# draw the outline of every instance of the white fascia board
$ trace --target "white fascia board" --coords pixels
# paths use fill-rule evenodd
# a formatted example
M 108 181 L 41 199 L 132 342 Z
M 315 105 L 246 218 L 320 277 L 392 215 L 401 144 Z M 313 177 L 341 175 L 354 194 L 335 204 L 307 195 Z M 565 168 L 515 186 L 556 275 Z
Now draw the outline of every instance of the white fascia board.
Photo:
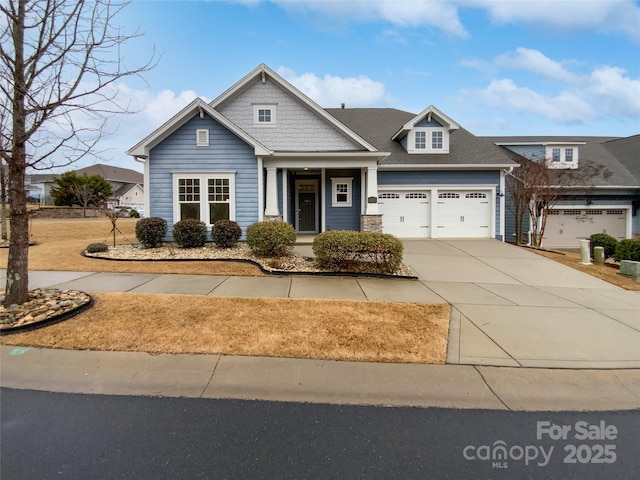
M 436 164 L 438 165 L 430 164 L 400 164 L 388 165 L 382 164 L 378 166 L 378 170 L 401 170 L 405 171 L 410 170 L 454 170 L 458 169 L 467 170 L 494 170 L 515 167 L 520 165 L 518 164 L 487 164 L 483 165 L 475 164 Z
M 365 158 L 382 159 L 386 158 L 391 154 L 388 152 L 381 152 L 378 151 L 374 152 L 272 152 L 272 157 L 275 158 Z
M 588 189 L 614 189 L 612 190 L 621 189 L 640 189 L 640 187 L 636 185 L 624 186 L 611 186 L 601 185 L 593 186 L 595 185 L 587 186 L 560 186 L 552 185 L 551 188 L 564 188 L 568 190 L 579 189 L 579 190 Z
M 431 114 L 437 118 L 443 123 L 448 125 L 448 130 L 455 130 L 460 128 L 458 124 L 438 109 L 432 105 L 430 105 L 425 109 L 402 126 L 391 138 L 392 140 L 396 140 L 402 136 L 402 134 L 407 132 L 414 128 L 416 124 L 428 115 Z
M 129 155 L 133 156 L 139 161 L 144 161 L 148 156 L 150 149 L 158 144 L 190 119 L 198 111 L 206 113 L 249 145 L 253 146 L 256 155 L 268 155 L 272 152 L 223 116 L 201 99 L 197 98 L 135 146 L 126 152 Z
M 552 145 L 584 145 L 588 142 L 569 142 L 571 141 L 563 142 L 555 142 L 538 141 L 534 142 L 495 142 L 494 144 L 498 146 L 526 146 L 539 145 L 543 146 Z
M 293 95 L 301 102 L 306 105 L 340 131 L 345 134 L 361 146 L 372 152 L 376 152 L 377 148 L 368 142 L 334 117 L 328 113 L 319 105 L 266 65 L 262 63 L 230 88 L 210 103 L 211 108 L 216 108 L 240 91 L 256 77 L 266 75 L 270 77 L 281 87 Z
M 356 157 L 346 158 L 308 157 L 288 157 L 286 158 L 262 157 L 264 168 L 268 167 L 294 169 L 301 169 L 305 168 L 314 169 L 327 169 L 362 168 L 375 168 L 378 166 L 376 158 L 370 158 Z

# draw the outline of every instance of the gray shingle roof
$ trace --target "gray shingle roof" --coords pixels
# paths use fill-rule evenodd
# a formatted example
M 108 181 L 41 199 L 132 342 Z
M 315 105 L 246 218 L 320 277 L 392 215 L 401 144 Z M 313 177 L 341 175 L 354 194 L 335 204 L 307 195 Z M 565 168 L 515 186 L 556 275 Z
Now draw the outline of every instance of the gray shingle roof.
M 96 164 L 91 166 L 79 169 L 74 172 L 78 175 L 99 175 L 105 179 L 114 182 L 133 183 L 144 184 L 144 175 L 137 171 L 125 168 L 102 164 Z
M 592 185 L 603 187 L 610 186 L 625 186 L 636 187 L 640 186 L 640 176 L 638 172 L 634 174 L 629 169 L 634 166 L 638 169 L 638 157 L 640 150 L 640 136 L 623 138 L 615 137 L 602 137 L 580 136 L 575 137 L 565 136 L 516 136 L 512 137 L 483 137 L 495 143 L 508 144 L 526 143 L 539 144 L 554 142 L 562 143 L 579 142 L 584 142 L 584 145 L 578 145 L 578 165 L 585 165 L 587 162 L 599 166 L 601 172 L 609 172 L 611 176 L 600 175 L 593 179 Z M 633 161 L 634 153 L 635 148 L 635 165 Z
M 463 128 L 458 129 L 450 132 L 450 152 L 446 154 L 409 154 L 401 144 L 390 139 L 403 125 L 414 118 L 417 114 L 390 108 L 364 108 L 342 109 L 326 109 L 326 111 L 381 151 L 390 152 L 390 156 L 381 162 L 380 165 L 423 165 L 427 164 L 438 165 L 511 165 L 516 164 L 503 149 L 484 138 L 475 136 Z

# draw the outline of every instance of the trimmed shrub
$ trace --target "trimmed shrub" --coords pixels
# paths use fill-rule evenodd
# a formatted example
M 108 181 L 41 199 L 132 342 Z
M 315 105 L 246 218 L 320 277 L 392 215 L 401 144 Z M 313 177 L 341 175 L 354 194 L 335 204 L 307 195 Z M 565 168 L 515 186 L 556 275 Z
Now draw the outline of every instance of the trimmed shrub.
M 389 274 L 394 273 L 401 265 L 403 254 L 403 246 L 401 241 L 392 235 L 373 232 L 339 231 L 327 231 L 316 236 L 312 246 L 318 265 L 322 268 L 338 271 L 366 273 Z
M 242 234 L 241 228 L 235 221 L 225 220 L 219 220 L 212 226 L 211 235 L 211 239 L 216 246 L 220 248 L 230 248 L 236 245 Z
M 207 240 L 207 228 L 205 223 L 195 219 L 187 219 L 175 223 L 172 230 L 173 238 L 176 244 L 181 248 L 196 248 L 204 246 Z
M 599 246 L 604 247 L 604 252 L 605 258 L 613 257 L 615 253 L 616 248 L 618 241 L 616 238 L 604 233 L 598 233 L 590 236 L 591 257 L 594 258 L 594 247 Z
M 140 215 L 138 211 L 134 209 L 131 209 L 129 212 L 129 217 L 132 218 L 140 218 Z
M 167 222 L 163 219 L 159 217 L 151 217 L 137 220 L 135 228 L 136 237 L 144 248 L 153 248 L 161 245 L 163 242 L 167 232 Z
M 88 245 L 86 249 L 87 253 L 95 253 L 104 252 L 108 251 L 108 246 L 104 243 L 98 242 L 100 243 L 92 243 Z
M 633 239 L 626 239 L 619 241 L 615 251 L 615 260 L 618 261 L 627 260 L 636 261 L 640 261 L 640 239 L 637 238 Z
M 297 238 L 293 226 L 283 221 L 265 221 L 251 224 L 246 231 L 246 243 L 255 255 L 265 257 L 281 257 L 289 254 Z

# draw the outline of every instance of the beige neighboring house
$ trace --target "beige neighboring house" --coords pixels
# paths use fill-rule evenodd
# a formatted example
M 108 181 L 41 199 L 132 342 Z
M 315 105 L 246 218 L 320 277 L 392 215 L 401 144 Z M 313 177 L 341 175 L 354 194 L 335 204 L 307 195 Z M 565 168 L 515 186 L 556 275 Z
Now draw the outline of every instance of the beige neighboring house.
M 115 204 L 119 206 L 125 206 L 140 209 L 144 208 L 144 175 L 137 171 L 130 169 L 103 164 L 96 164 L 91 166 L 75 170 L 76 175 L 99 175 L 111 183 L 114 194 Z M 55 179 L 60 175 L 56 174 L 32 174 L 27 176 L 26 185 L 29 195 L 37 199 L 44 205 L 53 205 L 53 201 L 50 194 L 51 190 L 55 185 Z

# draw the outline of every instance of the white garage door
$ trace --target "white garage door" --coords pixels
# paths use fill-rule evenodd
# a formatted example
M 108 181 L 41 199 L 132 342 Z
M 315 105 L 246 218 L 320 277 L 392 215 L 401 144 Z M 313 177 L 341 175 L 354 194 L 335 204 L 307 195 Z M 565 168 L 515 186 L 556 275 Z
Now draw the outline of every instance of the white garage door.
M 391 234 L 401 238 L 424 237 L 430 237 L 430 192 L 426 191 L 394 191 L 390 192 L 381 192 L 378 198 L 379 210 L 382 215 L 383 232 Z
M 543 246 L 557 248 L 579 248 L 581 239 L 585 239 L 596 233 L 606 233 L 618 239 L 624 239 L 626 235 L 626 209 L 553 209 L 547 218 L 543 240 Z
M 490 191 L 439 191 L 436 207 L 437 223 L 437 237 L 492 237 L 491 226 L 491 220 L 492 216 Z

